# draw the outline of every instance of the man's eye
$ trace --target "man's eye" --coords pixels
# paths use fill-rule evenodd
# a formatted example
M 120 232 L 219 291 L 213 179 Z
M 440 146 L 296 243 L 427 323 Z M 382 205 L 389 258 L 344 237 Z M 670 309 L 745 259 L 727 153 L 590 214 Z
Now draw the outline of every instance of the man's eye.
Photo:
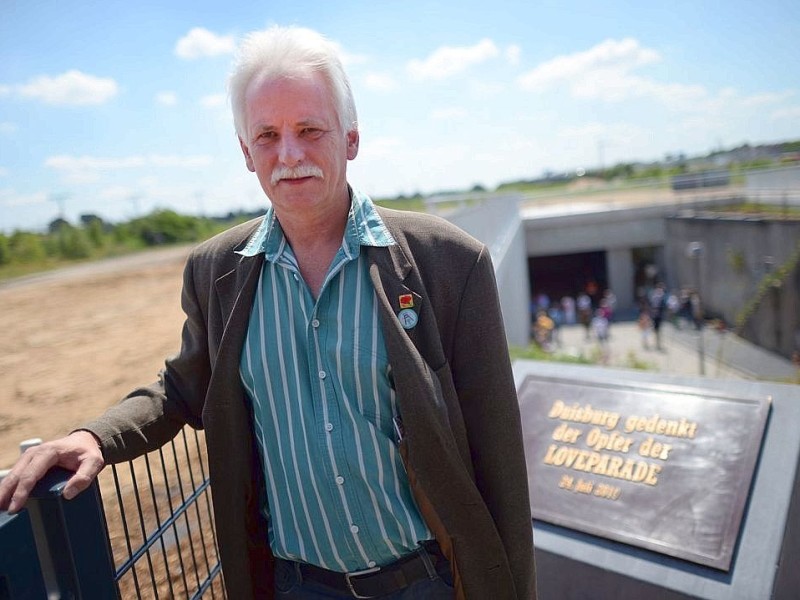
M 301 130 L 301 135 L 308 137 L 314 138 L 319 137 L 323 133 L 321 129 L 316 128 L 312 127 L 306 127 Z

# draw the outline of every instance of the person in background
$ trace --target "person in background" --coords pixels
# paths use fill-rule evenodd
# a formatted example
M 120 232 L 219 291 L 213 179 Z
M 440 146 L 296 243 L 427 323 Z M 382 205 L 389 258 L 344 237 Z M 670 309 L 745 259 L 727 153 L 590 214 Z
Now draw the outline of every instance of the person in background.
M 617 303 L 617 297 L 611 289 L 606 289 L 603 294 L 603 298 L 601 300 L 601 305 L 605 307 L 606 316 L 609 321 L 609 323 L 613 322 L 615 315 L 615 311 Z
M 592 331 L 602 349 L 608 345 L 609 331 L 609 321 L 605 311 L 602 310 L 602 308 L 598 308 L 595 312 L 591 322 Z
M 575 300 L 572 296 L 564 296 L 561 301 L 562 306 L 564 313 L 564 317 L 566 325 L 574 325 L 577 321 L 576 305 Z
M 666 287 L 664 283 L 658 282 L 652 292 L 649 299 L 650 313 L 651 320 L 656 343 L 656 348 L 662 351 L 661 327 L 663 320 L 666 316 L 667 310 L 667 298 Z
M 646 350 L 650 350 L 650 339 L 652 331 L 652 321 L 650 315 L 650 310 L 649 303 L 646 298 L 642 297 L 639 302 L 639 312 L 637 321 L 637 325 L 640 331 L 642 347 Z
M 489 249 L 444 220 L 429 215 L 381 209 L 347 181 L 347 163 L 359 154 L 359 131 L 351 89 L 334 44 L 308 29 L 275 27 L 246 37 L 229 81 L 234 123 L 247 169 L 255 174 L 272 205 L 262 218 L 237 226 L 195 248 L 184 270 L 182 306 L 186 316 L 180 353 L 167 361 L 156 383 L 136 389 L 105 414 L 66 437 L 27 450 L 0 485 L 0 509 L 21 510 L 34 483 L 56 464 L 76 472 L 63 491 L 67 499 L 85 489 L 105 464 L 124 461 L 160 447 L 186 424 L 205 429 L 219 548 L 228 597 L 239 600 L 253 598 L 532 599 L 536 596 L 530 505 L 519 411 Z
M 552 345 L 557 346 L 561 346 L 561 329 L 565 322 L 564 310 L 563 309 L 560 301 L 552 303 L 547 313 L 553 324 Z
M 553 334 L 555 326 L 554 321 L 550 318 L 545 310 L 539 310 L 537 313 L 537 317 L 534 326 L 534 338 L 537 344 L 544 350 L 548 352 L 552 350 L 553 342 Z
M 588 342 L 590 338 L 592 311 L 592 301 L 588 294 L 584 293 L 580 293 L 577 298 L 578 319 L 580 323 L 584 328 L 585 338 Z

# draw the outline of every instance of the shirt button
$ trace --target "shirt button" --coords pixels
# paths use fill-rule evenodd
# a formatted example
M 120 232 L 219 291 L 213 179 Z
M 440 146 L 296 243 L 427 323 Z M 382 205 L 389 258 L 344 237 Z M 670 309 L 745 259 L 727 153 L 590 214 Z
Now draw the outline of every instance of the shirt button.
M 335 482 L 339 485 L 341 485 L 344 483 L 344 479 L 342 476 L 338 476 L 335 478 Z
M 326 423 L 325 425 L 325 429 L 328 433 L 329 432 L 333 430 L 333 424 L 331 423 Z
M 320 370 L 318 374 L 320 379 L 325 379 L 326 375 L 326 373 L 324 370 Z
M 369 561 L 367 564 L 367 565 L 369 568 L 373 568 L 375 567 L 377 563 L 374 561 Z
M 353 534 L 357 534 L 359 531 L 359 529 L 357 525 L 351 525 L 350 529 Z
M 314 328 L 318 328 L 320 324 L 320 321 L 317 319 L 313 319 L 311 322 L 311 326 Z

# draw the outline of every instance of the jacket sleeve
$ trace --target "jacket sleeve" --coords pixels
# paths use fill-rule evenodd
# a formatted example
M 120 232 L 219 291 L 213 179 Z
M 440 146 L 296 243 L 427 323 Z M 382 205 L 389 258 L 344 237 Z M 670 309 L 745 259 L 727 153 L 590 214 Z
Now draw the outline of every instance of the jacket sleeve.
M 156 382 L 136 389 L 97 419 L 79 427 L 91 432 L 99 438 L 105 462 L 116 463 L 131 459 L 158 448 L 176 435 L 186 423 L 198 429 L 202 427 L 201 413 L 210 374 L 205 318 L 202 307 L 206 305 L 199 299 L 194 280 L 194 264 L 191 256 L 184 270 L 181 304 L 186 316 L 183 327 L 181 349 L 178 355 L 167 360 Z
M 451 369 L 465 424 L 477 486 L 494 520 L 507 552 L 518 599 L 535 599 L 535 572 L 533 558 L 532 525 L 525 458 L 519 409 L 492 263 L 488 251 L 484 246 L 464 287 L 456 321 L 451 354 Z

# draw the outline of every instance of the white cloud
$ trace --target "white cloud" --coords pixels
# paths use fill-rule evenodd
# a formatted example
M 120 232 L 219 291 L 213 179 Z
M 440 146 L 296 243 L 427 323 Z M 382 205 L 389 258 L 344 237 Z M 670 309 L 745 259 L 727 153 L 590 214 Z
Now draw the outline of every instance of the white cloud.
M 103 173 L 149 167 L 162 167 L 188 169 L 195 169 L 207 167 L 213 163 L 213 159 L 209 156 L 203 155 L 191 156 L 157 155 L 118 157 L 111 158 L 105 157 L 81 156 L 60 155 L 47 158 L 44 164 L 62 174 L 67 182 L 79 184 L 97 182 Z
M 98 197 L 103 200 L 111 202 L 127 201 L 131 201 L 135 200 L 138 194 L 133 188 L 125 186 L 116 185 L 103 188 L 98 193 Z
M 214 108 L 226 105 L 227 100 L 227 96 L 223 93 L 219 94 L 208 95 L 201 98 L 200 101 L 201 106 L 205 108 Z
M 473 46 L 463 47 L 456 47 L 444 46 L 437 49 L 424 60 L 413 59 L 408 63 L 407 68 L 412 77 L 421 80 L 441 80 L 459 74 L 472 66 L 486 61 L 499 55 L 499 51 L 496 45 L 489 39 L 485 38 Z
M 560 56 L 543 63 L 518 78 L 519 85 L 524 89 L 534 91 L 542 91 L 561 85 L 566 85 L 573 88 L 586 80 L 598 80 L 610 77 L 618 81 L 623 80 L 636 68 L 659 61 L 661 56 L 654 50 L 642 47 L 637 40 L 630 38 L 619 40 L 606 40 L 586 51 Z
M 456 120 L 465 118 L 469 113 L 464 107 L 449 107 L 448 108 L 444 108 L 433 110 L 430 115 L 433 120 Z
M 9 175 L 9 171 L 8 169 L 4 167 L 0 167 L 0 177 L 6 177 Z
M 573 142 L 577 140 L 595 148 L 596 143 L 602 143 L 604 148 L 616 146 L 623 147 L 633 140 L 641 138 L 646 135 L 646 131 L 640 127 L 626 123 L 589 122 L 584 124 L 564 128 L 559 132 L 559 136 Z
M 6 121 L 4 122 L 0 122 L 0 134 L 9 135 L 14 133 L 19 129 L 16 123 Z
M 786 101 L 796 94 L 792 91 L 785 91 L 783 92 L 754 94 L 743 99 L 742 103 L 746 106 L 751 106 L 758 107 L 770 104 L 775 104 Z
M 158 167 L 162 167 L 194 169 L 205 167 L 211 165 L 213 161 L 212 157 L 206 155 L 186 156 L 164 155 L 151 155 L 146 158 L 147 163 Z
M 697 84 L 684 84 L 678 83 L 666 84 L 632 77 L 631 84 L 638 84 L 638 95 L 650 95 L 658 99 L 668 108 L 675 110 L 704 110 L 711 98 L 709 92 L 704 86 Z M 723 99 L 724 94 L 720 94 L 719 100 Z
M 335 42 L 332 42 L 336 49 L 339 57 L 342 63 L 345 67 L 352 67 L 358 65 L 364 64 L 369 62 L 369 56 L 362 54 L 356 54 L 345 51 L 341 45 Z
M 10 189 L 0 190 L 0 206 L 9 207 L 27 206 L 43 204 L 48 201 L 48 195 L 44 192 L 39 192 L 28 194 L 19 194 Z
M 397 89 L 398 84 L 390 75 L 382 73 L 372 72 L 366 74 L 364 77 L 364 83 L 366 88 L 373 91 L 384 92 L 388 92 Z
M 102 104 L 114 97 L 118 91 L 117 83 L 112 78 L 102 78 L 86 74 L 76 70 L 70 70 L 60 75 L 53 77 L 43 75 L 35 78 L 26 83 L 15 86 L 15 90 L 20 96 L 38 99 L 48 104 L 57 105 L 95 105 Z
M 506 48 L 505 53 L 505 57 L 509 64 L 514 65 L 518 65 L 520 61 L 521 54 L 521 50 L 520 46 L 516 45 L 511 45 Z
M 713 94 L 701 84 L 665 83 L 634 74 L 634 70 L 662 59 L 656 51 L 644 47 L 635 39 L 627 38 L 622 40 L 607 40 L 586 51 L 557 57 L 520 76 L 517 81 L 521 88 L 531 91 L 542 92 L 555 88 L 565 88 L 575 98 L 613 103 L 635 98 L 648 98 L 658 101 L 670 110 L 684 112 L 705 112 L 711 114 L 777 101 L 780 96 L 765 94 L 742 99 L 733 88 L 725 88 Z
M 59 170 L 67 171 L 70 170 L 110 170 L 140 167 L 145 166 L 145 158 L 138 156 L 115 158 L 107 158 L 87 156 L 83 156 L 79 157 L 66 155 L 60 155 L 47 158 L 45 161 L 45 166 Z
M 381 137 L 372 139 L 360 147 L 360 158 L 369 160 L 372 159 L 392 156 L 404 146 L 402 140 L 396 137 Z
M 11 95 L 12 91 L 12 87 L 9 85 L 0 85 L 0 97 Z
M 477 97 L 482 98 L 492 97 L 504 93 L 506 89 L 506 84 L 499 82 L 490 82 L 476 79 L 469 82 L 470 93 Z
M 176 93 L 171 91 L 163 91 L 156 94 L 156 102 L 164 106 L 175 106 L 178 102 L 178 98 Z
M 232 53 L 235 49 L 235 42 L 233 36 L 220 36 L 204 28 L 197 27 L 192 29 L 183 37 L 179 39 L 175 46 L 174 52 L 178 57 L 189 60 Z
M 800 119 L 800 106 L 794 106 L 776 110 L 770 115 L 774 119 Z

